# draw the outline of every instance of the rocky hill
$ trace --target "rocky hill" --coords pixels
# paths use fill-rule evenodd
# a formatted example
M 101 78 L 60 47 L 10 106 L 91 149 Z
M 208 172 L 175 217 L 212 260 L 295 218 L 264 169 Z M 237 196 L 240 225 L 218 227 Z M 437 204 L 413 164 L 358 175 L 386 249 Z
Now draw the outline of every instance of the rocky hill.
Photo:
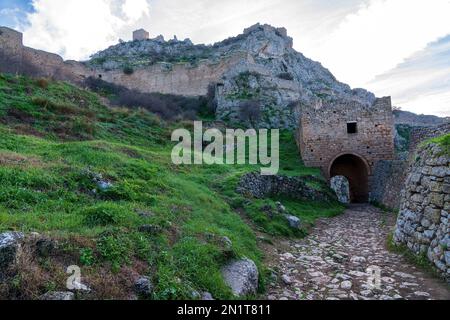
M 307 58 L 292 48 L 293 40 L 287 34 L 286 29 L 257 24 L 245 30 L 243 34 L 212 45 L 195 45 L 188 39 L 181 41 L 174 39 L 165 41 L 161 36 L 155 39 L 122 43 L 95 54 L 86 63 L 89 67 L 113 73 L 114 80 L 118 78 L 114 71 L 123 70 L 131 74 L 137 69 L 141 70 L 157 64 L 171 72 L 174 65 L 182 64 L 187 68 L 195 69 L 202 65 L 211 65 L 223 63 L 230 57 L 239 57 L 231 63 L 226 62 L 223 70 L 213 83 L 216 87 L 217 115 L 218 119 L 242 122 L 256 121 L 260 126 L 269 127 L 293 128 L 297 126 L 298 116 L 304 103 L 317 105 L 353 101 L 369 105 L 375 100 L 375 95 L 363 89 L 352 89 L 347 85 L 338 81 L 331 73 L 319 63 Z M 130 84 L 122 80 L 124 85 Z

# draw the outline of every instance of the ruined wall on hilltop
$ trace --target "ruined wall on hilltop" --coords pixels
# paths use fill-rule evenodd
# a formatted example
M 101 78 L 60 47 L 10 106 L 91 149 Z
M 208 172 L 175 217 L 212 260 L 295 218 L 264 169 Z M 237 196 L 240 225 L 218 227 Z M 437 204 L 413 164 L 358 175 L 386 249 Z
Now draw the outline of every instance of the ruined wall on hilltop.
M 91 75 L 91 71 L 80 63 L 73 61 L 65 61 L 58 55 L 47 52 L 26 47 L 23 44 L 23 36 L 20 32 L 4 27 L 0 27 L 0 72 L 24 74 L 29 76 L 46 77 L 78 83 L 82 82 L 84 78 Z
M 96 76 L 102 80 L 124 86 L 129 89 L 133 89 L 145 92 L 153 92 L 189 96 L 201 96 L 206 95 L 210 84 L 216 84 L 221 82 L 224 73 L 239 63 L 248 59 L 248 55 L 244 53 L 239 53 L 217 61 L 205 60 L 201 61 L 198 65 L 192 66 L 188 63 L 180 63 L 176 64 L 166 63 L 158 63 L 154 65 L 134 70 L 132 74 L 128 75 L 121 70 L 102 71 L 97 69 Z
M 450 279 L 450 225 L 449 221 L 450 203 L 450 155 L 443 150 L 442 146 L 434 143 L 429 143 L 419 147 L 419 148 L 410 161 L 406 182 L 401 195 L 401 206 L 394 236 L 395 243 L 405 245 L 416 254 L 426 254 L 428 258 L 449 281 Z
M 437 126 L 429 127 L 416 127 L 411 130 L 410 139 L 410 144 L 409 148 L 410 154 L 414 153 L 417 147 L 421 142 L 431 138 L 438 137 L 438 136 L 450 133 L 450 122 L 445 124 Z

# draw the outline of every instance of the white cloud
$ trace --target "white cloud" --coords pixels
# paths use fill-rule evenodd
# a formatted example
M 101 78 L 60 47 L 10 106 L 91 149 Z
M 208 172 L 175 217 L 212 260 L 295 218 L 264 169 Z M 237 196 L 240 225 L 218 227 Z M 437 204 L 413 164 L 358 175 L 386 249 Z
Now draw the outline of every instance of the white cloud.
M 353 86 L 363 86 L 374 77 L 394 67 L 415 52 L 425 48 L 427 44 L 450 33 L 450 0 L 440 0 L 426 1 L 420 0 L 371 0 L 369 4 L 361 7 L 357 12 L 349 14 L 334 31 L 330 30 L 330 34 L 322 39 L 322 44 L 310 51 L 313 55 L 333 72 L 339 80 L 346 82 Z
M 122 7 L 122 10 L 128 18 L 129 20 L 134 21 L 135 21 L 139 19 L 144 15 L 149 15 L 150 11 L 149 5 L 147 1 L 145 0 L 126 0 Z
M 128 0 L 124 1 L 102 0 L 33 0 L 34 12 L 28 14 L 28 24 L 23 28 L 25 45 L 61 54 L 67 59 L 84 59 L 93 53 L 117 42 L 118 34 L 123 34 L 125 29 L 129 35 L 135 24 L 150 11 L 147 0 Z M 117 3 L 123 3 L 118 9 Z M 136 2 L 137 6 L 129 2 Z

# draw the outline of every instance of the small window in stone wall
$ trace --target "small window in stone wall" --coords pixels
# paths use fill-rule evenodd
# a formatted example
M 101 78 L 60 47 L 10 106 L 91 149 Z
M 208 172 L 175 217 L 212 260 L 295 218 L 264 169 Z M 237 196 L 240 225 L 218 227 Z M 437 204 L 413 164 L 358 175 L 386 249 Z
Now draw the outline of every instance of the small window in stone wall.
M 356 134 L 357 132 L 357 122 L 348 122 L 347 125 L 347 133 L 350 134 Z

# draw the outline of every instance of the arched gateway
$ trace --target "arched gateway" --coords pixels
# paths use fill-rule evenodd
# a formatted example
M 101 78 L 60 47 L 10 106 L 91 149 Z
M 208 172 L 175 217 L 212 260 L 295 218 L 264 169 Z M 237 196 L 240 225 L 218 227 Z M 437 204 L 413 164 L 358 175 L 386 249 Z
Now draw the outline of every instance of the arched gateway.
M 330 163 L 329 170 L 329 177 L 330 179 L 336 176 L 345 176 L 349 182 L 350 188 L 350 202 L 355 203 L 361 203 L 368 202 L 369 198 L 369 182 L 370 168 L 365 160 L 360 156 L 353 154 L 342 154 L 337 157 Z
M 373 169 L 377 162 L 383 160 L 392 160 L 394 156 L 394 123 L 390 97 L 377 99 L 370 105 L 356 101 L 339 104 L 334 103 L 303 107 L 296 139 L 305 165 L 320 168 L 327 179 L 340 175 L 346 177 L 349 181 L 351 202 L 366 202 L 370 200 L 371 181 Z

